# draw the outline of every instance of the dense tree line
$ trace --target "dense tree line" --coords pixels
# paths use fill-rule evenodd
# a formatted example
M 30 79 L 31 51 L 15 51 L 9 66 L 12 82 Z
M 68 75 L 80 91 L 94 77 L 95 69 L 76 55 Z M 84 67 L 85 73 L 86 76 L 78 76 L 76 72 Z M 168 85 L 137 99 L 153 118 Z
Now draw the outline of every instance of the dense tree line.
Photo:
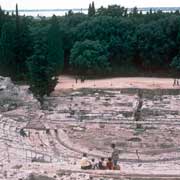
M 135 7 L 129 13 L 127 8 L 117 5 L 111 5 L 106 8 L 102 6 L 98 9 L 95 9 L 95 5 L 93 1 L 89 6 L 88 14 L 68 12 L 65 16 L 58 17 L 54 16 L 50 18 L 41 17 L 37 18 L 28 17 L 19 15 L 17 4 L 15 14 L 5 13 L 0 6 L 0 74 L 10 76 L 14 79 L 22 79 L 26 80 L 30 83 L 32 91 L 41 98 L 45 95 L 49 95 L 56 85 L 58 75 L 62 72 L 74 73 L 80 75 L 132 75 L 137 76 L 140 72 L 145 74 L 154 73 L 165 72 L 169 75 L 177 76 L 180 69 L 180 11 L 164 13 L 160 10 L 156 12 L 150 11 L 144 14 Z

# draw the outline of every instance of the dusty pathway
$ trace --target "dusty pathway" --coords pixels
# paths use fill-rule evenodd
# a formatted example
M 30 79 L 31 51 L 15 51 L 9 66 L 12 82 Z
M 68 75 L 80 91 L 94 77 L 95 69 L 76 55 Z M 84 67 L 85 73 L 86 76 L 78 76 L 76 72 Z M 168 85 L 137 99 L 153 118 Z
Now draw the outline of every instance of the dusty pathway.
M 75 77 L 69 76 L 60 76 L 59 80 L 59 84 L 56 86 L 55 91 L 59 91 L 71 89 L 88 88 L 135 88 L 154 89 L 175 89 L 180 88 L 180 86 L 173 86 L 173 79 L 171 78 L 143 78 L 139 77 L 117 78 L 109 78 L 93 80 L 86 80 L 86 81 L 82 83 L 79 79 L 77 83 Z

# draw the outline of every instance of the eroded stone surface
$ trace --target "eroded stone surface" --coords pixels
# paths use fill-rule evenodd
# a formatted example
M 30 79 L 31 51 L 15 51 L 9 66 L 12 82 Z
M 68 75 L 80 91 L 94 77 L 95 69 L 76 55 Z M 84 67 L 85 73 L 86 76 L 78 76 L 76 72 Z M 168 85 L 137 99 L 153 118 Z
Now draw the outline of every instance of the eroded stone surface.
M 44 179 L 76 180 L 93 179 L 97 180 L 116 179 L 131 179 L 140 178 L 139 175 L 144 176 L 140 179 L 147 178 L 158 179 L 159 176 L 164 176 L 165 179 L 170 179 L 170 176 L 178 176 L 180 167 L 180 133 L 179 129 L 180 121 L 180 95 L 173 95 L 152 93 L 148 92 L 150 95 L 145 94 L 141 97 L 142 105 L 139 111 L 138 120 L 134 117 L 140 100 L 137 90 L 130 93 L 126 91 L 109 89 L 102 90 L 90 89 L 77 90 L 72 92 L 67 92 L 62 95 L 46 98 L 45 107 L 41 109 L 37 101 L 28 90 L 27 87 L 17 86 L 12 83 L 9 78 L 0 77 L 0 155 L 1 159 L 0 170 L 0 179 L 14 180 L 17 179 L 30 180 L 27 178 Z M 110 143 L 115 142 L 121 151 L 120 158 L 121 171 L 82 171 L 79 166 L 79 161 L 83 152 L 88 153 L 89 157 L 98 160 L 101 156 L 108 157 L 111 155 Z M 23 128 L 27 136 L 23 137 L 19 132 Z M 137 130 L 137 124 L 141 124 L 141 128 Z

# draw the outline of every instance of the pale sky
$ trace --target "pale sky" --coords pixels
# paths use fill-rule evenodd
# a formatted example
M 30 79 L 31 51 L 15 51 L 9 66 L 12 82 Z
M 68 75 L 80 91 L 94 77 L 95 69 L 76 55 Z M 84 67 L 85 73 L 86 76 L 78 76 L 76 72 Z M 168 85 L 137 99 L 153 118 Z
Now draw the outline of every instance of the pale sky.
M 3 9 L 13 9 L 15 8 L 15 4 L 18 3 L 19 7 L 19 9 L 48 9 L 55 8 L 59 9 L 68 8 L 68 9 L 75 8 L 88 8 L 89 3 L 93 1 L 91 0 L 0 0 L 0 5 L 1 5 Z M 94 0 L 96 8 L 100 7 L 102 5 L 106 7 L 107 5 L 114 4 L 118 4 L 127 7 L 135 7 L 133 6 L 142 7 L 180 7 L 180 0 Z

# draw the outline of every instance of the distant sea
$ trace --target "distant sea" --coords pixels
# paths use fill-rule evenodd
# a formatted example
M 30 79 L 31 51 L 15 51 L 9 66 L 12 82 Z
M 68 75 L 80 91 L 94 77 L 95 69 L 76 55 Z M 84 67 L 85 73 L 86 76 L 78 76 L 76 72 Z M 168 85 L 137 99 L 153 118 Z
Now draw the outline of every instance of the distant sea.
M 19 14 L 22 15 L 31 16 L 35 17 L 40 16 L 51 17 L 53 15 L 59 16 L 63 16 L 67 13 L 68 13 L 69 10 L 72 10 L 70 9 L 40 9 L 36 10 L 19 10 Z M 73 13 L 82 13 L 86 14 L 88 13 L 88 9 L 73 9 L 72 8 Z M 16 12 L 13 10 L 8 10 L 6 11 L 5 9 L 5 11 L 11 13 L 9 14 L 14 13 Z
M 44 16 L 49 17 L 53 15 L 59 16 L 63 16 L 67 13 L 68 13 L 69 10 L 71 10 L 75 13 L 82 13 L 86 14 L 88 13 L 88 9 L 35 9 L 29 10 L 23 9 L 25 10 L 19 10 L 19 14 L 22 15 L 37 17 L 38 16 Z M 151 8 L 153 12 L 155 12 L 159 10 L 162 10 L 164 12 L 175 12 L 176 10 L 180 10 L 180 7 L 148 7 L 144 8 L 138 8 L 138 10 L 143 12 L 143 14 L 144 14 L 150 11 Z M 11 13 L 15 13 L 15 11 L 13 10 L 4 10 L 7 12 Z M 128 11 L 129 12 L 133 9 L 131 8 L 129 8 Z

